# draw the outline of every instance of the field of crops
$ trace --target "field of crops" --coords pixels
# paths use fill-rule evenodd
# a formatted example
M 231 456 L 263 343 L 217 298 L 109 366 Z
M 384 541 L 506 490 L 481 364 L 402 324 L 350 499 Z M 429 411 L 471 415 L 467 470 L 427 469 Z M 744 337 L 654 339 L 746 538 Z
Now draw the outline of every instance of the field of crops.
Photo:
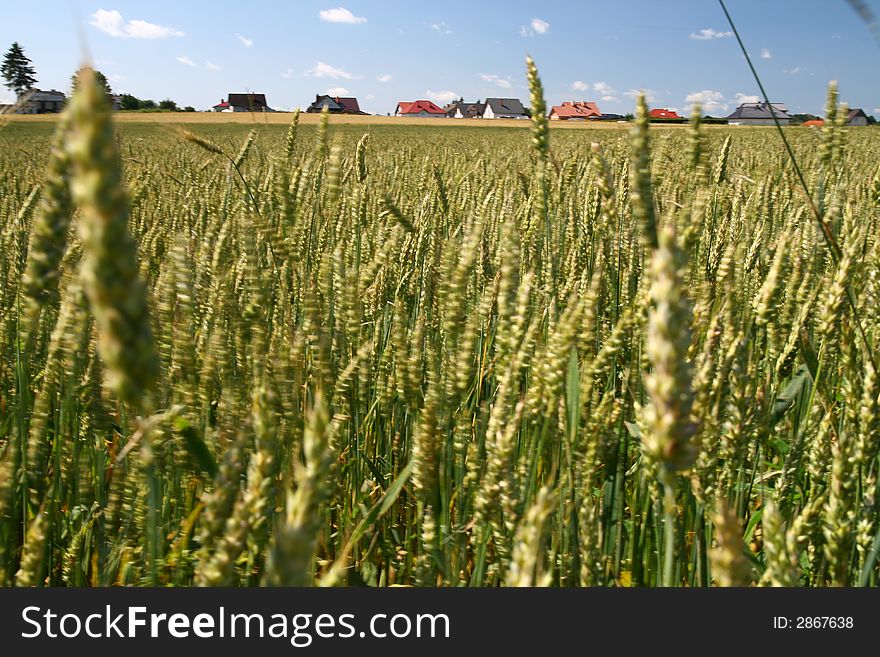
M 876 368 L 880 317 L 880 129 L 786 128 L 815 207 L 810 205 L 776 131 L 744 128 L 612 129 L 551 130 L 539 119 L 531 129 L 381 125 L 208 125 L 177 129 L 167 123 L 112 125 L 101 95 L 87 79 L 60 123 L 5 123 L 0 135 L 0 585 L 104 585 L 555 586 L 874 585 L 878 579 L 880 388 Z M 532 108 L 541 109 L 540 83 L 532 70 Z

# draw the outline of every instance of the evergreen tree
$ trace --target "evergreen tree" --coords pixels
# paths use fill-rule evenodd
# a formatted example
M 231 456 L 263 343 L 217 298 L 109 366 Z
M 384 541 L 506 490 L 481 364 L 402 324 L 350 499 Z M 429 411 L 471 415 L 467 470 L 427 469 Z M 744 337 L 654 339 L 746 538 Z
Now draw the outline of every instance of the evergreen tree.
M 5 86 L 19 95 L 32 88 L 37 81 L 36 72 L 31 64 L 31 60 L 26 57 L 22 47 L 18 42 L 14 42 L 4 56 L 0 71 L 5 81 Z

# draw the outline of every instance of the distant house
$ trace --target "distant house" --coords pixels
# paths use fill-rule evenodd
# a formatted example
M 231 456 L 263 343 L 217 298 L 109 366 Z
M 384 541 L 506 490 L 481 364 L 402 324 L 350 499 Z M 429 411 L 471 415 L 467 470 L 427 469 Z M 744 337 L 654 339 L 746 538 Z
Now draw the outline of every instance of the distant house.
M 869 117 L 861 108 L 856 108 L 849 111 L 846 121 L 846 126 L 865 126 L 869 125 Z
M 334 114 L 353 114 L 362 115 L 367 114 L 360 110 L 358 100 L 353 97 L 342 97 L 326 95 L 316 95 L 316 99 L 305 111 L 309 113 L 319 113 L 323 111 L 324 107 L 328 108 L 329 113 Z
M 599 119 L 602 115 L 596 103 L 589 101 L 565 101 L 560 105 L 552 107 L 549 116 L 549 120 L 576 120 Z
M 811 120 L 807 120 L 800 125 L 811 127 L 820 127 L 824 126 L 824 119 L 813 119 Z
M 474 103 L 462 102 L 456 102 L 451 104 L 444 108 L 448 117 L 453 118 L 481 118 L 486 108 L 486 104 L 478 101 Z
M 65 94 L 59 91 L 53 89 L 48 91 L 44 91 L 39 89 L 30 89 L 25 92 L 19 97 L 17 102 L 13 111 L 18 114 L 35 114 L 58 113 L 62 111 L 66 100 Z
M 445 111 L 434 103 L 429 100 L 417 100 L 412 102 L 399 102 L 396 108 L 394 115 L 400 117 L 417 117 L 444 118 L 447 116 Z
M 613 113 L 604 113 L 597 119 L 603 121 L 624 121 L 625 119 L 624 115 Z
M 782 125 L 789 125 L 793 119 L 788 113 L 787 109 L 782 103 L 774 103 L 768 104 L 764 102 L 756 103 L 742 103 L 733 113 L 726 117 L 731 125 L 775 125 L 774 118 Z
M 502 118 L 517 119 L 527 119 L 529 116 L 519 99 L 501 98 L 487 98 L 485 104 L 486 106 L 483 113 L 482 118 L 489 119 L 498 119 Z
M 212 110 L 218 112 L 274 112 L 267 104 L 265 94 L 245 93 L 229 93 L 227 101 L 222 101 L 217 105 L 213 106 Z
M 657 108 L 649 111 L 648 115 L 650 119 L 679 119 L 684 118 L 680 116 L 673 110 L 662 108 Z

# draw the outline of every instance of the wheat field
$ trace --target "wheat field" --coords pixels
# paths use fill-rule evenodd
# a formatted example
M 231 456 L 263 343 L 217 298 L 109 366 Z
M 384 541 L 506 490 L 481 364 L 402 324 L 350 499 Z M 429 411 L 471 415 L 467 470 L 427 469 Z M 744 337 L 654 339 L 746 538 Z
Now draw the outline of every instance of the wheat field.
M 61 121 L 4 123 L 0 134 L 0 584 L 20 586 L 215 585 L 428 586 L 873 586 L 878 579 L 880 422 L 876 343 L 880 337 L 880 130 L 843 128 L 833 87 L 829 92 L 830 119 L 822 130 L 785 129 L 812 200 L 807 198 L 777 133 L 750 128 L 649 128 L 642 100 L 636 125 L 621 129 L 548 130 L 539 75 L 530 62 L 531 106 L 539 111 L 526 130 L 400 124 L 342 124 L 285 114 L 286 125 L 115 123 L 88 70 Z

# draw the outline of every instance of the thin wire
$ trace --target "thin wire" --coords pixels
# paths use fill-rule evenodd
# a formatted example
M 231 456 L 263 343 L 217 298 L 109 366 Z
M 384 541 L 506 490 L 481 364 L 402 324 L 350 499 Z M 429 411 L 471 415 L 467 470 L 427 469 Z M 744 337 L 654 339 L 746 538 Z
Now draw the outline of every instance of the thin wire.
M 752 73 L 754 78 L 769 109 L 775 125 L 784 144 L 795 171 L 803 192 L 806 197 L 832 255 L 833 260 L 837 263 L 842 256 L 842 252 L 814 201 L 798 164 L 795 156 L 757 72 L 723 0 L 718 0 L 721 7 Z M 859 315 L 854 294 L 848 283 L 845 287 L 847 300 L 852 311 L 856 326 L 865 346 L 866 353 L 875 371 L 877 370 L 877 363 Z

